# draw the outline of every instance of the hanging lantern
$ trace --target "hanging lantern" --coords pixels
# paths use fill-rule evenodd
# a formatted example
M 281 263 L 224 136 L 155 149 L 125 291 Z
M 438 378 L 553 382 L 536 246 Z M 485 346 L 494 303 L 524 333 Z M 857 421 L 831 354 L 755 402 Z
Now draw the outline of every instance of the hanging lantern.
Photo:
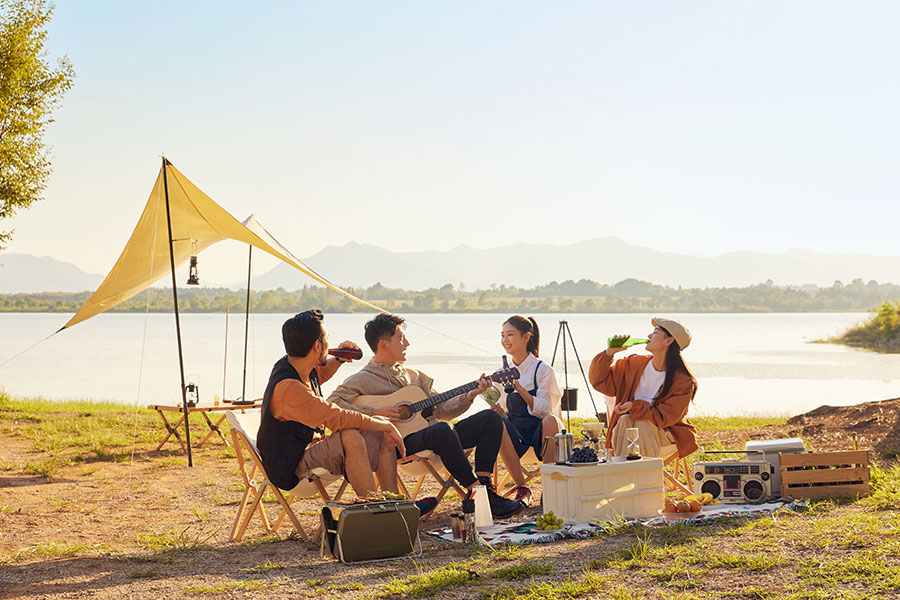
M 192 239 L 192 256 L 190 257 L 189 276 L 187 281 L 187 285 L 199 285 L 199 280 L 197 264 L 198 260 L 196 254 L 196 240 Z
M 191 256 L 190 258 L 189 277 L 187 281 L 187 285 L 199 285 L 199 281 L 197 265 L 197 256 Z

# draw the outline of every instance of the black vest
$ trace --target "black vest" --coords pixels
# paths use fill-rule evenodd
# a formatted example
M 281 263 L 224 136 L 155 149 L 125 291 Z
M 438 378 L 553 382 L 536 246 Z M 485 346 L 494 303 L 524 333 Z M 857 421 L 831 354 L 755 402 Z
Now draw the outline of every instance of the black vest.
M 257 446 L 264 468 L 270 479 L 276 486 L 284 490 L 293 489 L 299 482 L 296 470 L 307 446 L 312 440 L 316 430 L 296 421 L 280 421 L 271 415 L 270 406 L 275 387 L 281 381 L 287 379 L 301 380 L 298 374 L 286 357 L 282 357 L 273 367 L 263 399 L 260 425 L 257 437 Z M 321 396 L 317 373 L 314 368 L 310 375 L 312 388 Z

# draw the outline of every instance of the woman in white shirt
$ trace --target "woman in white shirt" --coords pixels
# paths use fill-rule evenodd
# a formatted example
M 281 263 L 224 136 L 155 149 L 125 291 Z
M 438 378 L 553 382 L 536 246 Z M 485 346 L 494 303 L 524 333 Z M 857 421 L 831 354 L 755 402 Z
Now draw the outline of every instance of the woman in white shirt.
M 549 365 L 538 358 L 540 335 L 538 325 L 534 319 L 515 315 L 506 320 L 501 331 L 501 344 L 520 374 L 519 379 L 501 393 L 496 410 L 509 416 L 505 421 L 507 435 L 504 435 L 500 453 L 513 479 L 518 485 L 517 496 L 530 496 L 530 492 L 525 485 L 519 459 L 532 447 L 539 460 L 554 461 L 549 451 L 545 457 L 541 457 L 542 442 L 546 436 L 554 437 L 560 430 L 560 400 L 562 395 L 553 370 Z

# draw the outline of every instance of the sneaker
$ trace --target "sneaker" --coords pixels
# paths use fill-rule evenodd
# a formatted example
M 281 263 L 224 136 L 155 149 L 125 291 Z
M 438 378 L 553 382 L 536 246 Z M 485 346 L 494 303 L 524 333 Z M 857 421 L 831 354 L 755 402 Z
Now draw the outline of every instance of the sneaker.
M 490 509 L 493 517 L 498 519 L 502 519 L 510 517 L 523 511 L 526 507 L 522 502 L 505 498 L 497 494 L 494 486 L 491 482 L 489 477 L 479 477 L 479 482 L 487 488 Z
M 520 486 L 516 486 L 514 489 L 515 494 L 514 499 L 523 503 L 526 507 L 529 506 L 532 499 L 532 493 L 529 487 L 525 485 Z
M 420 513 L 420 519 L 425 517 L 435 509 L 438 505 L 438 500 L 434 497 L 427 497 L 419 500 L 415 501 L 415 506 L 419 509 Z

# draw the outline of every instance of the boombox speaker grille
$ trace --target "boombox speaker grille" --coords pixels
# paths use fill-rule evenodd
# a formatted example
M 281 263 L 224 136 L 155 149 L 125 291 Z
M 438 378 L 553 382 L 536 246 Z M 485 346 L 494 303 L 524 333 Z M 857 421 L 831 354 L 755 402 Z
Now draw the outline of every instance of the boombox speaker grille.
M 757 502 L 763 500 L 765 495 L 765 491 L 762 482 L 755 480 L 747 480 L 743 486 L 743 494 L 746 499 L 751 502 Z
M 701 493 L 707 493 L 711 494 L 714 499 L 718 499 L 720 497 L 722 490 L 720 485 L 718 481 L 712 480 L 706 480 L 702 485 L 701 489 Z

